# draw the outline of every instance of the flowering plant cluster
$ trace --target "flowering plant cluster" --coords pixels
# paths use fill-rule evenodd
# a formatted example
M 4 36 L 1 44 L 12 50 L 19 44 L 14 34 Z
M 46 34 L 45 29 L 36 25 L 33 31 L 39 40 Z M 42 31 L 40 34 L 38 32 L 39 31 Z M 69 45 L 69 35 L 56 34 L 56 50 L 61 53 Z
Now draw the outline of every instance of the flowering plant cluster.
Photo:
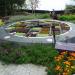
M 63 51 L 64 52 L 60 52 L 58 56 L 54 57 L 54 58 L 53 62 L 50 63 L 48 69 L 48 75 L 70 75 L 75 74 L 75 52 Z

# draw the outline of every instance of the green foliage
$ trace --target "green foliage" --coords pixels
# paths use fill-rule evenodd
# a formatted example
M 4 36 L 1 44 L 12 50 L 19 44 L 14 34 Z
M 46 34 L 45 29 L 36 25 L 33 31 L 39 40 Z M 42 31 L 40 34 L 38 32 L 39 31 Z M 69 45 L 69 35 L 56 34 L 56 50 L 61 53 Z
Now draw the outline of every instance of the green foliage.
M 68 21 L 75 20 L 75 15 L 69 14 L 70 15 L 65 15 L 59 16 L 59 20 Z
M 47 75 L 57 75 L 57 73 L 55 71 L 55 67 L 57 63 L 53 60 L 48 66 L 47 73 Z
M 75 10 L 75 5 L 66 5 L 66 9 L 73 10 Z
M 43 19 L 50 18 L 49 13 L 44 13 L 46 14 L 37 14 L 37 17 L 41 19 Z
M 15 43 L 2 43 L 0 46 L 0 60 L 4 61 L 6 63 L 14 63 L 18 64 L 27 63 L 31 63 L 40 65 L 44 65 L 47 66 L 51 61 L 52 63 L 53 58 L 57 55 L 58 55 L 58 53 L 51 44 L 32 44 L 24 46 L 21 46 Z
M 37 12 L 35 16 L 34 14 L 28 15 L 27 16 L 25 15 L 26 16 L 22 15 L 12 16 L 9 18 L 9 22 L 14 22 L 24 20 L 37 19 L 46 19 L 51 17 L 47 14 L 49 13 L 43 14 L 38 13 L 37 15 Z
M 8 14 L 14 13 L 14 10 L 18 7 L 22 7 L 22 6 L 25 2 L 25 0 L 17 0 L 19 1 L 15 0 L 0 0 L 0 11 L 1 9 L 0 14 L 2 16 L 10 15 Z

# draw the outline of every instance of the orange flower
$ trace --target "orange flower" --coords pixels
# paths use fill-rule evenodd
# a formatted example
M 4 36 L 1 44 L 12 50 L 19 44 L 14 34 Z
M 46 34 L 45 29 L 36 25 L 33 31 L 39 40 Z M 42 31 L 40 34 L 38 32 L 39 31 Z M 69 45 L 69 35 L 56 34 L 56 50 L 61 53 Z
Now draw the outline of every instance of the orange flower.
M 72 64 L 68 61 L 66 61 L 63 63 L 70 66 Z
M 60 61 L 62 59 L 59 57 L 55 57 L 55 59 L 56 61 Z
M 75 52 L 72 52 L 68 54 L 72 55 L 71 56 L 75 57 Z
M 72 57 L 67 57 L 69 61 L 70 60 L 75 60 L 75 57 L 70 56 Z
M 66 51 L 62 52 L 59 54 L 63 55 L 69 53 Z
M 57 65 L 55 69 L 55 70 L 59 70 L 60 71 L 61 70 L 61 66 Z
M 59 61 L 63 59 L 63 55 L 59 55 L 60 56 L 54 58 L 56 59 L 54 60 Z

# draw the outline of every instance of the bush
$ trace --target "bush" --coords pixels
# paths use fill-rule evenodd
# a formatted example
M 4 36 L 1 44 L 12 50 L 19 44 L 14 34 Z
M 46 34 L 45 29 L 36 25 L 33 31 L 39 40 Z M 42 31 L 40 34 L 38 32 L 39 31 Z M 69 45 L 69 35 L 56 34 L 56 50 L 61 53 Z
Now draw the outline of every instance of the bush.
M 71 15 L 64 15 L 57 17 L 60 19 L 58 20 L 68 21 L 75 20 L 75 15 L 69 14 Z

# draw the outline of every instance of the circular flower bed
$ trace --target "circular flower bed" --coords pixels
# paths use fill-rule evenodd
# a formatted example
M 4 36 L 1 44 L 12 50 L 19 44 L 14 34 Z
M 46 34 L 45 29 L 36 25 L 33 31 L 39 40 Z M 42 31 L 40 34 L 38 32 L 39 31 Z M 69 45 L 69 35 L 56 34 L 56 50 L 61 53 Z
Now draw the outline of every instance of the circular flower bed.
M 52 29 L 52 25 L 56 26 L 55 27 L 54 31 L 55 29 L 55 34 L 58 35 L 62 34 L 68 31 L 69 31 L 70 28 L 67 24 L 59 22 L 46 20 L 42 20 L 38 21 L 25 21 L 17 22 L 7 27 L 8 32 L 11 33 L 15 32 L 15 35 L 29 37 L 40 37 L 51 36 L 53 33 Z

